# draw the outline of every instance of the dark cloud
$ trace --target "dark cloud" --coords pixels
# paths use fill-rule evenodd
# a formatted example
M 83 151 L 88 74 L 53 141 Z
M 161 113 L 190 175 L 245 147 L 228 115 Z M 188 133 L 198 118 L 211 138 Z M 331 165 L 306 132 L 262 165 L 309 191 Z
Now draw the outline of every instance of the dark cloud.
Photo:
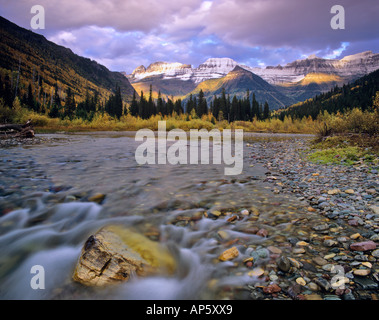
M 44 6 L 46 13 L 46 29 L 37 31 L 56 43 L 69 47 L 75 52 L 96 60 L 113 70 L 130 72 L 139 65 L 147 65 L 158 60 L 163 61 L 189 63 L 196 67 L 210 57 L 229 57 L 239 62 L 253 66 L 282 64 L 313 54 L 328 57 L 340 57 L 368 50 L 379 52 L 379 18 L 379 2 L 370 0 L 339 0 L 338 4 L 345 8 L 345 30 L 333 30 L 330 26 L 330 21 L 333 16 L 330 12 L 331 7 L 338 2 L 334 0 L 212 0 L 87 0 L 77 1 L 39 0 L 38 4 Z M 0 0 L 0 14 L 23 27 L 30 29 L 31 7 L 36 4 L 35 0 Z

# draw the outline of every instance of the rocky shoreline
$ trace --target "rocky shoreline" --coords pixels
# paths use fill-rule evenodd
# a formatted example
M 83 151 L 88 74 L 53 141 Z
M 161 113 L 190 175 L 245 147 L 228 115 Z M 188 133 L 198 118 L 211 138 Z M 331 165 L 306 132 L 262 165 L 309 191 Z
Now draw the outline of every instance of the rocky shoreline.
M 251 165 L 261 164 L 267 169 L 265 181 L 274 194 L 291 194 L 305 204 L 309 213 L 319 213 L 324 219 L 324 223 L 311 226 L 313 234 L 288 239 L 292 249 L 292 253 L 277 260 L 277 272 L 272 272 L 266 281 L 255 286 L 249 286 L 252 299 L 341 300 L 377 300 L 379 296 L 379 249 L 379 189 L 378 168 L 359 161 L 354 165 L 329 165 L 313 163 L 306 159 L 305 154 L 310 148 L 306 139 L 294 139 L 290 141 L 266 141 L 248 145 L 251 159 Z M 290 279 L 295 281 L 294 285 L 287 285 Z

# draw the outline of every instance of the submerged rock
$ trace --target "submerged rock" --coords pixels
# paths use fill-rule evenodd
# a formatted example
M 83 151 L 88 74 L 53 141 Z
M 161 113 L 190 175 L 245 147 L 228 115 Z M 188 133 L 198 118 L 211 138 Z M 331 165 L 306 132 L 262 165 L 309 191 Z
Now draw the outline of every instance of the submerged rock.
M 128 281 L 133 275 L 144 276 L 155 274 L 166 274 L 174 272 L 176 267 L 174 259 L 167 249 L 162 246 L 158 243 L 150 240 L 142 235 L 128 229 L 116 226 L 110 226 L 101 229 L 96 233 L 88 238 L 82 249 L 80 257 L 73 274 L 73 280 L 89 286 L 102 286 L 123 281 Z

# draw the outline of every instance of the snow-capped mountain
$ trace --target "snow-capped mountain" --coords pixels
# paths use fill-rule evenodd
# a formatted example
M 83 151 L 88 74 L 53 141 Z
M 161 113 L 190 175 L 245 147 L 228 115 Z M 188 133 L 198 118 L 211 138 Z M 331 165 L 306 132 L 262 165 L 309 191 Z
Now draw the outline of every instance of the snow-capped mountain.
M 358 53 L 358 54 L 347 56 L 341 59 L 328 59 L 316 57 L 315 55 L 289 63 L 284 66 L 268 66 L 264 68 L 252 67 L 240 64 L 229 58 L 210 58 L 196 68 L 192 68 L 189 64 L 158 62 L 152 64 L 147 68 L 141 66 L 135 69 L 129 78 L 132 82 L 136 82 L 144 78 L 154 76 L 162 76 L 162 79 L 169 79 L 190 80 L 197 84 L 208 79 L 221 78 L 233 70 L 235 66 L 239 66 L 258 75 L 271 84 L 278 85 L 288 83 L 295 83 L 301 81 L 308 73 L 317 73 L 334 74 L 348 79 L 357 78 L 374 71 L 379 68 L 379 55 L 369 51 Z
M 133 82 L 137 82 L 145 78 L 155 76 L 161 76 L 163 80 L 170 79 L 177 79 L 185 81 L 190 80 L 196 84 L 209 79 L 220 78 L 224 76 L 234 69 L 238 64 L 237 62 L 229 58 L 210 58 L 196 68 L 192 68 L 191 65 L 178 63 L 158 62 L 153 63 L 146 68 L 143 66 L 138 66 L 128 78 Z
M 156 62 L 151 64 L 146 68 L 142 65 L 136 68 L 133 72 L 129 77 L 132 81 L 138 81 L 147 77 L 163 75 L 165 79 L 178 78 L 182 80 L 188 80 L 188 75 L 190 76 L 192 74 L 192 70 L 191 65 L 184 64 L 175 62 L 175 63 L 160 62 Z
M 210 58 L 195 68 L 188 64 L 161 62 L 152 63 L 147 68 L 140 66 L 127 76 L 133 86 L 138 92 L 142 90 L 146 92 L 152 84 L 155 93 L 160 92 L 166 96 L 175 96 L 182 97 L 192 91 L 200 84 L 208 80 L 220 79 L 228 75 L 237 66 L 257 75 L 270 84 L 274 86 L 283 94 L 295 102 L 303 101 L 316 95 L 329 90 L 335 86 L 350 82 L 369 73 L 379 69 L 379 54 L 367 51 L 337 59 L 326 59 L 312 55 L 304 59 L 296 60 L 283 66 L 268 66 L 264 68 L 252 67 L 241 64 L 229 58 Z M 248 88 L 239 88 L 244 91 Z
M 294 83 L 300 81 L 305 78 L 308 73 L 316 73 L 333 74 L 345 78 L 349 80 L 363 76 L 378 69 L 379 67 L 379 54 L 375 54 L 370 51 L 366 51 L 358 54 L 347 56 L 339 60 L 337 59 L 326 59 L 317 57 L 313 54 L 305 59 L 297 60 L 284 66 L 269 67 L 263 68 L 254 68 L 243 66 L 246 69 L 260 76 L 270 83 L 278 85 L 286 83 Z

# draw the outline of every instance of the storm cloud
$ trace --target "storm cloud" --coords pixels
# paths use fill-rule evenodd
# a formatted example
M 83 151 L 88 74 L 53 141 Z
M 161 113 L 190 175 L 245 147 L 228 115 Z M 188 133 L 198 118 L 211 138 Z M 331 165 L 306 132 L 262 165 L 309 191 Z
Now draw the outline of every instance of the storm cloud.
M 251 66 L 259 66 L 283 64 L 313 54 L 321 57 L 340 58 L 346 55 L 369 50 L 379 53 L 379 21 L 377 17 L 379 13 L 379 2 L 370 0 L 355 1 L 351 0 L 323 0 L 319 1 L 301 0 L 215 0 L 211 1 L 191 0 L 91 0 L 77 1 L 39 0 L 38 4 L 45 8 L 46 16 L 46 30 L 34 30 L 42 34 L 52 41 L 71 48 L 75 52 L 95 60 L 113 70 L 130 72 L 139 65 L 147 65 L 156 61 L 163 61 L 188 63 L 197 66 L 210 57 L 228 57 Z M 25 28 L 30 29 L 31 7 L 36 4 L 34 0 L 20 0 L 14 1 L 0 0 L 0 15 Z M 345 30 L 333 30 L 330 25 L 330 21 L 333 16 L 330 11 L 331 7 L 337 3 L 345 8 Z

